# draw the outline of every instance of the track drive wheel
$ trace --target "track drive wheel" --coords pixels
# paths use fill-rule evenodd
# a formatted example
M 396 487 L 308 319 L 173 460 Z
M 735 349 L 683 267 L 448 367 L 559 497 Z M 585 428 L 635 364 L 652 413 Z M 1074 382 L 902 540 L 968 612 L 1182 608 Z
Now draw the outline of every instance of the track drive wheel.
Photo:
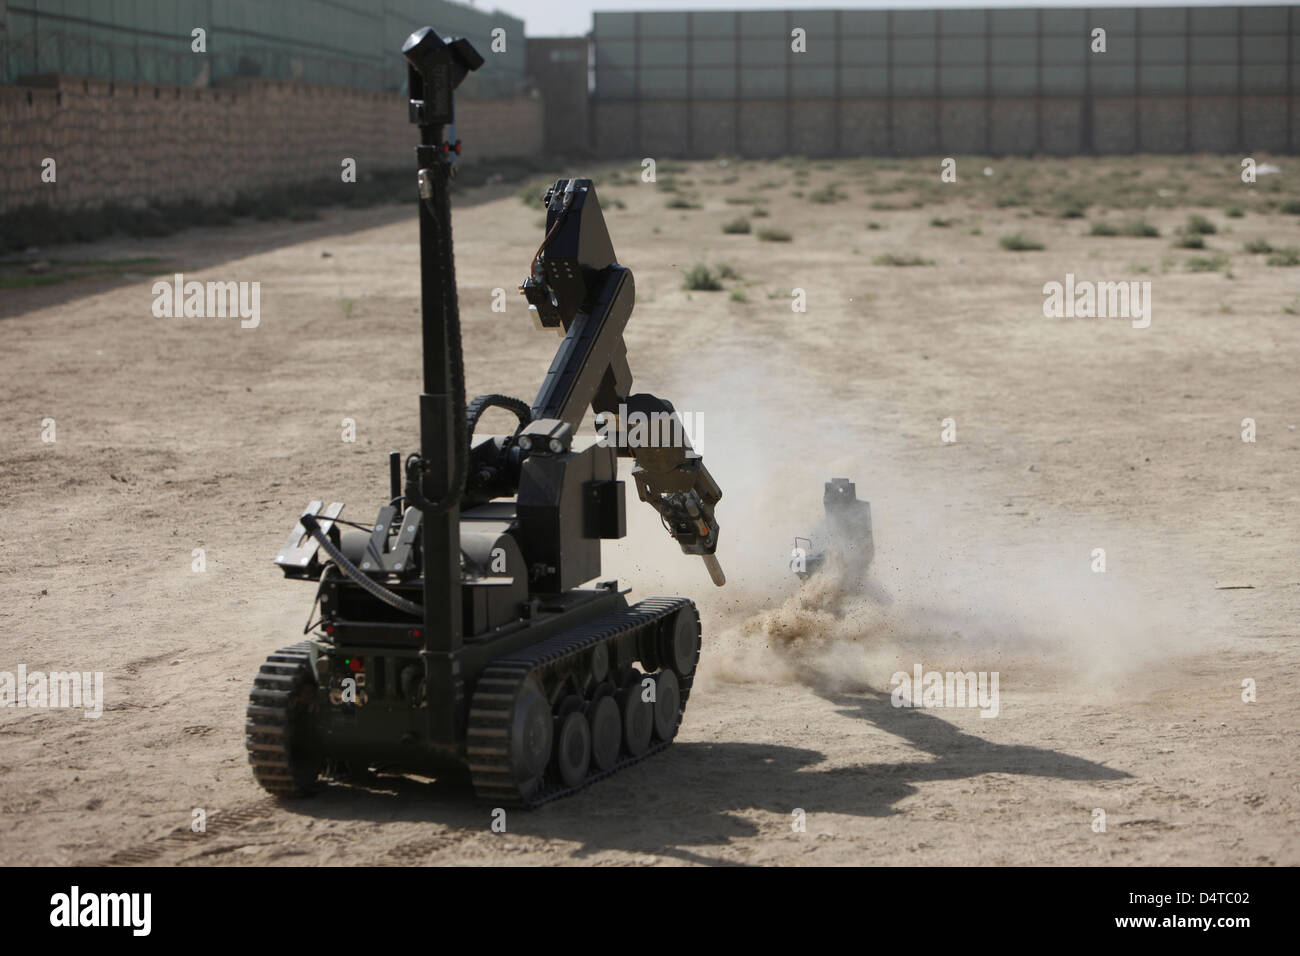
M 255 778 L 265 790 L 279 797 L 299 797 L 312 795 L 322 789 L 321 774 L 325 761 L 310 751 L 306 738 L 316 705 L 316 685 L 311 673 L 306 642 L 272 653 L 260 669 L 250 693 L 246 719 L 246 745 Z

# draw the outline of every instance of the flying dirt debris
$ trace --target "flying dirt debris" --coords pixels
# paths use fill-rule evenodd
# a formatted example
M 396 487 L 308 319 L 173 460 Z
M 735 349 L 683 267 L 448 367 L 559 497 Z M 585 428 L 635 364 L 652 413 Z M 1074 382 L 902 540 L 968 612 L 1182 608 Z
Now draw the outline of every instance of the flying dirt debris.
M 791 565 L 798 578 L 805 581 L 823 569 L 832 555 L 836 558 L 843 573 L 851 580 L 858 580 L 866 573 L 874 556 L 870 503 L 856 499 L 856 484 L 846 478 L 834 478 L 825 483 L 823 497 L 825 517 L 818 530 L 808 537 L 795 537 Z
M 633 394 L 623 334 L 635 300 L 632 272 L 617 262 L 592 181 L 562 178 L 546 193 L 546 232 L 522 288 L 542 327 L 564 330 L 564 338 L 533 404 L 496 394 L 465 401 L 447 185 L 460 144 L 443 142 L 443 129 L 453 121 L 453 89 L 484 61 L 464 38 L 444 40 L 427 26 L 406 40 L 411 120 L 419 126 L 418 170 L 425 387 L 420 399 L 421 450 L 402 461 L 391 453 L 389 497 L 372 522 L 342 520 L 343 504 L 312 501 L 275 559 L 287 577 L 318 581 L 319 620 L 308 624 L 309 638 L 270 655 L 255 681 L 247 711 L 247 749 L 257 782 L 276 796 L 307 795 L 327 777 L 344 778 L 377 769 L 434 774 L 467 767 L 478 796 L 497 805 L 533 806 L 561 797 L 669 746 L 680 724 L 701 650 L 696 605 L 686 597 L 655 597 L 630 606 L 614 580 L 583 588 L 600 575 L 601 540 L 625 536 L 625 484 L 617 478 L 617 456 L 633 457 L 637 494 L 655 508 L 684 553 L 702 556 L 716 584 L 725 581 L 715 556 L 720 530 L 713 511 L 722 493 L 687 440 L 658 447 L 628 447 L 576 434 L 589 407 L 609 417 L 624 409 L 677 419 L 672 404 L 649 394 Z M 510 435 L 474 435 L 479 418 L 490 406 L 509 410 L 519 421 Z

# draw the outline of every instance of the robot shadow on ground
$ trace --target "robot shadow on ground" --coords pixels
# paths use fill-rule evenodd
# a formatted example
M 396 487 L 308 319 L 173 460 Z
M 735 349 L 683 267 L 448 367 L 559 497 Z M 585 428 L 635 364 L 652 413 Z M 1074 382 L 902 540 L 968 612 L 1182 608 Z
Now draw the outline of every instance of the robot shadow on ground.
M 507 810 L 507 829 L 512 835 L 574 842 L 573 858 L 581 859 L 609 850 L 670 857 L 687 862 L 718 863 L 700 851 L 765 834 L 774 839 L 814 839 L 827 828 L 815 820 L 821 814 L 881 817 L 902 813 L 895 805 L 929 781 L 959 780 L 995 773 L 1097 782 L 1125 779 L 1130 774 L 1079 757 L 1045 748 L 991 742 L 962 730 L 931 712 L 893 707 L 888 694 L 872 691 L 858 694 L 822 695 L 845 716 L 855 717 L 908 742 L 922 759 L 816 769 L 827 757 L 817 750 L 773 744 L 732 742 L 680 742 L 638 766 L 628 768 L 578 794 L 534 810 Z M 489 828 L 492 808 L 476 801 L 466 782 L 379 775 L 367 786 L 335 785 L 313 800 L 295 805 L 295 812 L 340 819 L 364 819 L 382 822 L 439 822 L 449 828 L 428 852 Z M 790 828 L 791 813 L 801 807 L 808 815 L 808 834 L 794 834 Z M 754 820 L 754 810 L 776 815 L 770 822 Z

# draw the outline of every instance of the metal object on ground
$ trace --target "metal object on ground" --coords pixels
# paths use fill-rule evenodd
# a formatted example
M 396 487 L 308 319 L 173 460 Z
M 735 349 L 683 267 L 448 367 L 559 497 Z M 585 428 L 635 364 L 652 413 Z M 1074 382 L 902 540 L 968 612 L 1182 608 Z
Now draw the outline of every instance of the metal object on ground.
M 855 483 L 846 478 L 835 478 L 825 483 L 823 496 L 825 519 L 818 533 L 809 538 L 795 537 L 791 567 L 803 581 L 824 568 L 832 552 L 842 562 L 846 572 L 859 575 L 865 572 L 874 556 L 870 502 L 857 500 Z

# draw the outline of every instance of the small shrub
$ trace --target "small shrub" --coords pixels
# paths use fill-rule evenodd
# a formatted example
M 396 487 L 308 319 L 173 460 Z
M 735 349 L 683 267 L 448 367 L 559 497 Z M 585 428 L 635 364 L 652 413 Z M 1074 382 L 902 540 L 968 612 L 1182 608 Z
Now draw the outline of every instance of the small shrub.
M 1004 249 L 1010 251 L 1035 251 L 1045 249 L 1044 244 L 1021 233 L 1017 233 L 1001 237 L 998 244 Z
M 881 266 L 897 266 L 902 267 L 935 265 L 934 261 L 922 257 L 914 253 L 900 254 L 889 253 L 872 258 L 873 264 Z
M 1186 265 L 1187 270 L 1193 272 L 1207 272 L 1220 271 L 1228 266 L 1228 257 L 1220 253 L 1210 257 L 1194 257 L 1187 260 Z
M 1300 215 L 1300 199 L 1291 199 L 1282 203 L 1279 208 L 1282 213 L 1296 215 Z
M 679 196 L 671 198 L 667 204 L 667 208 L 672 209 L 689 209 L 693 210 L 702 208 L 699 204 L 695 203 L 684 197 Z
M 1058 193 L 1053 198 L 1055 212 L 1057 217 L 1069 219 L 1076 218 L 1084 218 L 1087 208 L 1090 204 L 1087 200 L 1071 193 Z
M 840 201 L 845 198 L 843 194 L 839 192 L 834 183 L 827 186 L 816 190 L 809 194 L 808 198 L 813 202 L 821 204 L 832 204 Z
M 722 284 L 709 268 L 702 264 L 697 264 L 685 273 L 683 288 L 690 291 L 718 291 L 722 290 Z
M 717 266 L 717 273 L 720 279 L 736 279 L 741 278 L 739 274 L 733 267 L 725 263 Z
M 1223 211 L 1225 216 L 1231 218 L 1240 218 L 1244 216 L 1244 210 L 1240 205 L 1227 206 Z
M 1089 234 L 1093 236 L 1115 236 L 1119 234 L 1119 230 L 1114 224 L 1104 221 L 1093 221 L 1090 226 L 1090 230 Z
M 1300 249 L 1293 247 L 1289 247 L 1275 250 L 1275 254 L 1269 256 L 1266 263 L 1271 266 L 1290 267 L 1300 265 Z
M 547 190 L 552 186 L 554 181 L 545 182 L 531 182 L 520 189 L 517 195 L 524 204 L 531 206 L 540 206 Z
M 751 226 L 749 220 L 743 217 L 739 217 L 723 224 L 722 231 L 726 234 L 748 234 L 751 230 Z
M 1268 254 L 1275 250 L 1268 241 L 1262 238 L 1249 241 L 1244 246 L 1244 252 L 1251 254 Z
M 743 303 L 748 301 L 747 296 L 743 290 L 735 289 L 730 294 L 730 299 L 731 301 Z
M 789 232 L 783 229 L 777 228 L 764 228 L 757 231 L 756 236 L 760 241 L 781 242 L 787 242 L 791 241 L 791 236 Z
M 1204 249 L 1205 245 L 1204 236 L 1197 234 L 1183 234 L 1173 243 L 1174 247 L 1192 249 Z
M 1122 230 L 1122 234 L 1126 236 L 1141 238 L 1152 238 L 1159 237 L 1160 233 L 1158 228 L 1142 219 L 1136 219 L 1125 224 Z
M 1203 215 L 1199 214 L 1192 214 L 1187 221 L 1186 232 L 1190 235 L 1208 235 L 1217 233 L 1217 227 Z
M 933 217 L 928 224 L 932 227 L 941 228 L 946 228 L 951 226 L 952 222 L 951 220 L 947 220 L 940 217 Z

